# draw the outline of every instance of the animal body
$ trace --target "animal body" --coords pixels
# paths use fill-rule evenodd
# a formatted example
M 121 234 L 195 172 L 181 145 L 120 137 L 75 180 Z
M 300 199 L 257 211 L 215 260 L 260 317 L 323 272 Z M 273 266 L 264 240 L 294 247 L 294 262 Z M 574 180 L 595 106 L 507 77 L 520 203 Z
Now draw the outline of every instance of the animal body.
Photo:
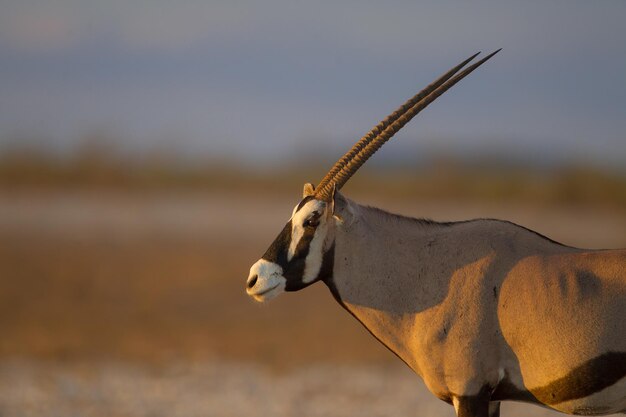
M 626 250 L 587 250 L 565 246 L 518 225 L 506 221 L 487 219 L 442 223 L 400 216 L 356 203 L 337 191 L 376 150 L 424 107 L 496 53 L 459 72 L 474 56 L 449 71 L 380 123 L 339 160 L 317 187 L 305 183 L 302 200 L 293 210 L 292 217 L 264 255 L 251 268 L 246 292 L 258 301 L 266 301 L 283 292 L 300 290 L 320 280 L 326 284 L 337 301 L 377 338 L 420 376 L 433 394 L 454 406 L 458 417 L 498 417 L 500 401 L 509 400 L 531 402 L 570 414 L 595 415 L 626 412 Z

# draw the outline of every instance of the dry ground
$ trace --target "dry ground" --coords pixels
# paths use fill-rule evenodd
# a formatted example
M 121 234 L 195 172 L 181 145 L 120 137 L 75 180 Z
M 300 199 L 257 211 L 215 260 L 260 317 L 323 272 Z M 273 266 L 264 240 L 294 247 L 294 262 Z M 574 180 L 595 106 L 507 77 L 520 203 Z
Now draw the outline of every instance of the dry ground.
M 0 416 L 61 415 L 185 415 L 343 416 L 348 415 L 452 415 L 452 409 L 427 395 L 421 383 L 334 302 L 322 283 L 300 293 L 286 295 L 263 307 L 248 300 L 243 289 L 249 266 L 260 256 L 288 218 L 298 195 L 259 195 L 182 193 L 147 194 L 124 192 L 4 192 L 0 198 Z M 366 195 L 349 196 L 403 214 L 450 220 L 478 217 L 506 218 L 536 230 L 566 244 L 595 248 L 626 247 L 626 212 L 613 208 L 536 206 L 502 203 L 480 204 L 461 201 L 434 202 L 403 199 L 381 201 Z M 504 409 L 506 415 L 548 415 L 546 409 L 514 404 Z

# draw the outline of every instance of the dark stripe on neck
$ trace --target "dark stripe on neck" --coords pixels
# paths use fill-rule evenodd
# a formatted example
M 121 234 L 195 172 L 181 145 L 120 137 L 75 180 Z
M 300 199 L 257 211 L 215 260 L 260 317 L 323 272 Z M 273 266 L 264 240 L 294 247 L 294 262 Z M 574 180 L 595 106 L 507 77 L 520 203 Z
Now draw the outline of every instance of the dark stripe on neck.
M 328 280 L 332 280 L 333 276 L 334 266 L 335 242 L 334 241 L 330 249 L 324 253 L 322 264 L 318 276 L 316 280 L 321 280 L 325 281 Z

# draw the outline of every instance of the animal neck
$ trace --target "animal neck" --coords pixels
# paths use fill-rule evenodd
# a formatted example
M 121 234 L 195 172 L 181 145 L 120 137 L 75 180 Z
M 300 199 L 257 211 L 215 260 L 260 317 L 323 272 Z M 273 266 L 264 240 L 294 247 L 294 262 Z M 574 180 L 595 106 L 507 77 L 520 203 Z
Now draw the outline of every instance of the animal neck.
M 409 364 L 406 341 L 399 340 L 411 324 L 411 316 L 432 306 L 433 300 L 440 299 L 443 295 L 437 293 L 446 291 L 447 283 L 433 286 L 432 279 L 438 277 L 432 270 L 433 261 L 429 257 L 429 244 L 441 232 L 442 226 L 436 223 L 394 215 L 381 210 L 362 206 L 350 201 L 351 217 L 336 229 L 333 277 L 326 282 L 337 301 L 356 318 L 379 340 L 402 359 Z
M 424 294 L 423 284 L 427 283 L 432 286 L 428 272 L 433 261 L 430 246 L 442 232 L 442 226 L 438 223 L 395 215 L 375 208 L 362 206 L 350 201 L 351 216 L 347 221 L 336 228 L 334 265 L 332 283 L 336 287 L 332 289 L 343 303 L 370 308 L 396 314 L 406 314 L 408 309 L 414 312 L 420 299 L 429 294 Z

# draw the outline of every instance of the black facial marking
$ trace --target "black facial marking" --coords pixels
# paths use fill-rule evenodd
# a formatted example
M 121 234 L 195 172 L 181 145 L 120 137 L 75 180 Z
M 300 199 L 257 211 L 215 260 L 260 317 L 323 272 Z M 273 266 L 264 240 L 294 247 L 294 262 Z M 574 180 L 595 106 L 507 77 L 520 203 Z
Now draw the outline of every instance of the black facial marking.
M 317 277 L 313 280 L 307 283 L 302 282 L 302 278 L 304 271 L 303 263 L 300 271 L 300 264 L 297 265 L 299 272 L 294 272 L 290 280 L 285 274 L 287 281 L 285 289 L 287 291 L 296 291 L 306 287 L 320 280 L 324 281 L 329 279 L 332 280 L 334 265 L 334 258 L 335 248 L 334 243 L 323 255 L 321 267 Z
M 264 260 L 275 263 L 279 265 L 284 268 L 287 263 L 287 253 L 291 239 L 291 235 L 292 223 L 290 220 L 270 246 L 262 257 Z
M 283 274 L 287 281 L 285 289 L 287 291 L 295 291 L 303 288 L 309 285 L 309 283 L 304 283 L 302 279 L 304 272 L 307 257 L 309 252 L 311 242 L 315 234 L 315 229 L 311 228 L 305 228 L 303 235 L 297 245 L 293 256 L 285 268 L 283 265 L 284 274 Z
M 607 352 L 575 368 L 566 375 L 543 387 L 532 389 L 532 394 L 540 401 L 545 404 L 556 404 L 572 400 L 586 397 L 609 387 L 626 376 L 626 352 Z

